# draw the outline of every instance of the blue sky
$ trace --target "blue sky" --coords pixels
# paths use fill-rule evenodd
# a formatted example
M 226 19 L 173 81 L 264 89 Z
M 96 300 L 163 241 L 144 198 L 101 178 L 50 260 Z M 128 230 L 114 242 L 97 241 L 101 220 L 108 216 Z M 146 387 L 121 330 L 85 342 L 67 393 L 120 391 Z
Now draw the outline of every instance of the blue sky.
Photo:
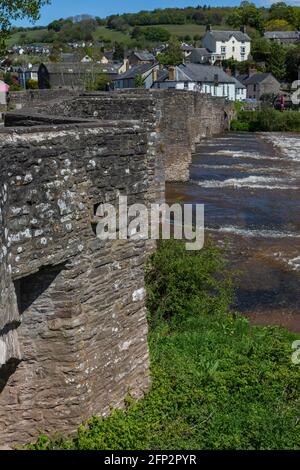
M 73 16 L 84 13 L 90 14 L 96 16 L 104 17 L 111 14 L 127 12 L 134 12 L 142 10 L 151 10 L 156 8 L 177 7 L 192 6 L 208 4 L 212 6 L 234 6 L 240 4 L 240 0 L 213 0 L 209 1 L 189 0 L 106 0 L 52 0 L 51 5 L 43 7 L 41 14 L 41 19 L 35 24 L 40 25 L 48 25 L 52 20 L 64 17 Z M 256 0 L 255 4 L 266 4 L 271 3 L 271 1 Z M 31 24 L 28 21 L 17 22 L 17 25 L 26 26 Z M 293 2 L 286 2 L 289 3 L 299 4 L 300 0 L 296 0 Z

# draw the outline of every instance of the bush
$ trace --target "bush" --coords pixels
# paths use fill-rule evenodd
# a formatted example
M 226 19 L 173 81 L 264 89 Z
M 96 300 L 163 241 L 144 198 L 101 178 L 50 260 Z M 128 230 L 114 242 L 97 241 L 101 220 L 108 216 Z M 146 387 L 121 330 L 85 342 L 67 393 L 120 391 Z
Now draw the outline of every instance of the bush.
M 258 111 L 240 111 L 237 116 L 237 119 L 232 121 L 231 126 L 231 130 L 236 131 L 240 131 L 244 130 L 253 132 L 257 132 L 261 131 L 266 132 L 300 132 L 300 111 L 287 111 L 281 112 L 269 107 L 265 107 Z
M 278 327 L 251 327 L 244 317 L 229 312 L 228 308 L 232 297 L 231 281 L 227 281 L 226 263 L 217 249 L 211 246 L 198 253 L 186 253 L 181 242 L 168 241 L 162 243 L 159 251 L 152 256 L 147 272 L 148 304 L 151 327 L 149 342 L 151 356 L 152 388 L 142 401 L 137 402 L 128 397 L 125 411 L 115 410 L 108 419 L 93 418 L 85 425 L 80 427 L 74 439 L 57 438 L 52 441 L 44 435 L 29 449 L 124 450 L 145 450 L 242 449 L 300 449 L 300 432 L 299 367 L 291 363 L 291 343 L 297 337 Z

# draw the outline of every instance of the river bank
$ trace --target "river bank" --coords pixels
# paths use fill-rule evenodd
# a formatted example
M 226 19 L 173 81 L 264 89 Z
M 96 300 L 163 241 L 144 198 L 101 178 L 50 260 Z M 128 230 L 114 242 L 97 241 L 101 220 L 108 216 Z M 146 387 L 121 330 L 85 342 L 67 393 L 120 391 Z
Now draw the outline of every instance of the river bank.
M 237 283 L 237 297 L 236 308 L 248 317 L 255 324 L 274 324 L 288 327 L 291 331 L 300 332 L 300 164 L 300 135 L 276 133 L 268 134 L 233 133 L 203 141 L 198 147 L 191 166 L 191 181 L 183 184 L 170 184 L 167 188 L 167 202 L 205 203 L 205 219 L 206 235 L 211 237 L 221 246 L 225 245 L 233 269 L 240 271 L 240 277 Z

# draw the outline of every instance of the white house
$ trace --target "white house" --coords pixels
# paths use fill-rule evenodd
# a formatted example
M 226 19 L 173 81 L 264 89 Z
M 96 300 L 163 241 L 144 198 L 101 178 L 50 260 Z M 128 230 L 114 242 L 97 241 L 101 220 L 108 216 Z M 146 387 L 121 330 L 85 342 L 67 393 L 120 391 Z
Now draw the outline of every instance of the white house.
M 240 31 L 225 31 L 211 30 L 209 26 L 202 41 L 204 47 L 210 52 L 212 63 L 223 60 L 233 59 L 240 62 L 247 60 L 250 54 L 251 48 L 251 39 L 246 33 L 244 28 Z
M 228 75 L 219 67 L 200 64 L 188 63 L 174 67 L 170 67 L 168 72 L 160 72 L 157 79 L 151 88 L 162 89 L 172 89 L 196 91 L 218 97 L 223 97 L 232 101 L 236 101 L 236 90 L 237 82 L 235 78 Z M 244 87 L 240 83 L 239 86 Z
M 234 79 L 235 83 L 235 100 L 238 101 L 243 101 L 247 99 L 247 87 L 239 81 L 236 77 L 231 77 Z

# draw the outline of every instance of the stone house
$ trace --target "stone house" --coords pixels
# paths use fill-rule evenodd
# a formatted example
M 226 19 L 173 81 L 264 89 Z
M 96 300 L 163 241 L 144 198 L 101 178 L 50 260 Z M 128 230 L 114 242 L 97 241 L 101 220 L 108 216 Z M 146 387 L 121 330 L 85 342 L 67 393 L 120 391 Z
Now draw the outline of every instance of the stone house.
M 280 92 L 280 84 L 276 78 L 270 73 L 255 73 L 245 77 L 241 78 L 237 77 L 237 79 L 241 81 L 246 86 L 247 90 L 247 98 L 254 100 L 259 101 L 263 95 L 268 94 L 276 94 Z
M 209 25 L 202 41 L 203 47 L 207 49 L 211 55 L 211 63 L 224 60 L 233 59 L 239 62 L 246 61 L 250 55 L 251 49 L 251 40 L 243 27 L 241 31 L 226 31 L 212 30 Z

